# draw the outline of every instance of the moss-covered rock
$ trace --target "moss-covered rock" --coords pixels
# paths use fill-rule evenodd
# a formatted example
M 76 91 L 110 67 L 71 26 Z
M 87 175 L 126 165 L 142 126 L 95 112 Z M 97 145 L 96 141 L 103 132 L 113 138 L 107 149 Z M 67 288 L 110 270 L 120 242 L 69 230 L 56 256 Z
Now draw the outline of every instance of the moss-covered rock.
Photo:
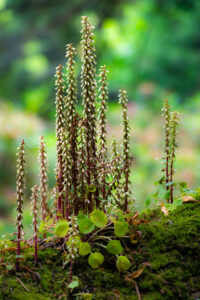
M 159 210 L 149 211 L 141 216 L 149 222 L 137 226 L 133 229 L 142 232 L 142 236 L 140 240 L 137 244 L 132 244 L 125 240 L 122 243 L 126 242 L 128 258 L 132 260 L 132 269 L 129 270 L 129 274 L 145 265 L 146 266 L 140 277 L 136 279 L 143 300 L 197 299 L 200 298 L 200 203 L 187 203 L 179 207 L 167 216 L 163 215 Z M 69 293 L 67 286 L 68 276 L 68 267 L 63 268 L 63 254 L 57 249 L 50 249 L 40 250 L 38 258 L 39 263 L 37 268 L 34 265 L 33 248 L 23 249 L 24 260 L 21 264 L 22 268 L 21 273 L 17 273 L 10 267 L 14 266 L 15 257 L 15 253 L 12 249 L 1 252 L 0 271 L 0 299 L 6 300 L 13 299 L 21 300 L 25 299 L 30 300 L 35 299 L 39 300 L 50 299 L 84 299 L 83 293 L 93 293 L 93 299 L 110 299 L 133 300 L 138 299 L 133 283 L 125 280 L 125 275 L 118 272 L 115 265 L 116 260 L 114 256 L 104 253 L 105 261 L 101 268 L 96 270 L 92 269 L 87 262 L 87 258 L 80 258 L 74 266 L 73 274 L 79 278 L 80 286 Z

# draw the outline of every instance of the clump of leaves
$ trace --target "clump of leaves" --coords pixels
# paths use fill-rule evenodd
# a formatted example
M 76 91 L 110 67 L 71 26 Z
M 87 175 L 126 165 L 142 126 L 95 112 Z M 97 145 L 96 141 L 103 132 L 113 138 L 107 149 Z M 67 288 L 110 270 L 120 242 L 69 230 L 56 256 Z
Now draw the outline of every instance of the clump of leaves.
M 56 163 L 54 199 L 52 207 L 48 206 L 47 166 L 46 147 L 42 136 L 40 144 L 40 181 L 41 215 L 39 230 L 37 228 L 37 220 L 39 216 L 36 212 L 37 188 L 35 192 L 33 221 L 34 227 L 35 250 L 37 246 L 38 233 L 42 234 L 41 243 L 51 243 L 53 247 L 60 248 L 64 260 L 63 267 L 69 265 L 68 287 L 71 291 L 79 286 L 79 280 L 73 277 L 73 268 L 74 260 L 81 256 L 88 256 L 88 264 L 95 269 L 99 268 L 104 262 L 104 257 L 100 249 L 107 249 L 107 254 L 116 255 L 116 267 L 119 272 L 126 272 L 131 266 L 130 260 L 121 254 L 126 254 L 126 249 L 123 249 L 121 242 L 124 238 L 129 238 L 132 243 L 137 242 L 136 234 L 131 231 L 134 224 L 132 218 L 134 214 L 131 210 L 134 202 L 130 191 L 130 170 L 132 158 L 130 154 L 130 131 L 127 108 L 128 100 L 127 92 L 122 88 L 119 93 L 119 102 L 122 108 L 123 146 L 121 152 L 114 138 L 112 145 L 112 155 L 110 155 L 107 146 L 106 113 L 106 102 L 108 98 L 108 89 L 106 65 L 100 68 L 100 81 L 97 85 L 96 76 L 96 54 L 93 28 L 87 16 L 82 17 L 81 46 L 82 55 L 81 78 L 81 87 L 78 87 L 75 73 L 76 55 L 76 50 L 72 44 L 67 44 L 67 68 L 60 65 L 56 68 L 56 101 Z M 173 180 L 178 118 L 176 112 L 170 118 L 170 109 L 167 101 L 165 101 L 164 109 L 165 129 L 165 158 L 164 176 L 158 184 L 163 184 L 167 192 L 164 198 L 173 202 L 173 193 L 175 185 Z M 24 176 L 25 172 L 24 141 L 23 139 L 18 150 L 17 171 L 17 251 L 16 270 L 19 271 L 19 264 L 21 253 L 21 243 L 23 239 L 23 201 L 25 185 Z M 76 107 L 77 97 L 79 89 L 82 99 L 83 113 L 77 113 Z M 91 299 L 92 294 L 83 294 L 86 299 Z M 97 89 L 99 90 L 99 102 L 98 104 Z M 99 103 L 99 115 L 96 109 Z M 176 199 L 171 206 L 177 204 Z M 199 190 L 196 194 L 200 198 Z M 158 197 L 158 193 L 154 197 Z

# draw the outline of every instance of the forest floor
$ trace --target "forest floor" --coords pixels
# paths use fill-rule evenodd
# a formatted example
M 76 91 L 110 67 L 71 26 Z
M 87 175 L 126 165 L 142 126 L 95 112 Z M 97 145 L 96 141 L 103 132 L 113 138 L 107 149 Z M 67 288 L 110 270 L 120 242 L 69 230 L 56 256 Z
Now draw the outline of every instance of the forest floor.
M 122 274 L 117 271 L 115 265 L 116 260 L 114 256 L 110 255 L 105 256 L 105 261 L 101 268 L 96 270 L 92 269 L 88 264 L 86 258 L 78 259 L 74 265 L 73 274 L 79 278 L 79 287 L 75 288 L 69 293 L 67 286 L 68 268 L 63 268 L 63 258 L 62 254 L 59 250 L 50 248 L 39 251 L 39 262 L 38 267 L 34 267 L 33 248 L 23 250 L 24 260 L 21 264 L 22 268 L 21 272 L 17 273 L 13 270 L 12 265 L 14 261 L 15 252 L 11 249 L 6 251 L 1 251 L 0 268 L 0 299 L 7 300 L 13 299 L 20 300 L 75 299 L 122 300 L 135 300 L 141 298 L 143 300 L 174 300 L 178 299 L 183 300 L 196 300 L 200 299 L 200 202 L 183 204 L 166 216 L 158 209 L 143 214 L 140 218 L 147 221 L 135 227 L 140 236 L 140 240 L 135 244 L 126 241 L 126 250 L 133 263 L 132 272 L 141 270 L 140 275 L 131 281 L 127 280 L 126 274 Z M 136 294 L 137 286 L 139 291 Z

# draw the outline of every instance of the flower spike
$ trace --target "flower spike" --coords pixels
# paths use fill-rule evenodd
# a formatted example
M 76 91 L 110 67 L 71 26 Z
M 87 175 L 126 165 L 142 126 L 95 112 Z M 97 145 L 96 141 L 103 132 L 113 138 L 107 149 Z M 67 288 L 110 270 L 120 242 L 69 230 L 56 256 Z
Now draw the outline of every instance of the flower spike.
M 99 204 L 98 198 L 97 167 L 96 138 L 97 140 L 96 125 L 96 69 L 95 67 L 96 63 L 95 58 L 96 58 L 94 42 L 93 26 L 89 22 L 88 17 L 84 16 L 82 18 L 82 42 L 81 40 L 82 48 L 82 61 L 81 82 L 83 102 L 84 112 L 84 117 L 85 131 L 84 129 L 86 143 L 87 163 L 87 183 L 88 187 L 92 184 L 92 180 L 96 187 L 96 194 L 94 194 L 94 200 L 96 203 L 97 208 Z M 92 194 L 89 192 L 88 198 L 89 202 L 89 210 L 92 211 L 94 204 L 92 198 Z
M 131 160 L 130 155 L 130 130 L 128 122 L 127 109 L 128 98 L 127 97 L 127 93 L 125 90 L 121 89 L 120 91 L 119 98 L 119 102 L 121 105 L 123 110 L 121 118 L 122 118 L 123 134 L 123 150 L 124 170 L 125 181 L 124 186 L 124 211 L 127 211 L 128 205 L 128 199 L 130 195 L 130 183 L 129 179 L 130 171 L 130 164 Z
M 100 144 L 99 155 L 103 167 L 102 168 L 102 175 L 100 179 L 101 179 L 102 183 L 102 195 L 105 200 L 106 198 L 106 191 L 105 184 L 106 178 L 105 174 L 106 170 L 106 164 L 107 148 L 106 141 L 107 143 L 106 137 L 107 139 L 106 121 L 107 123 L 106 116 L 106 112 L 107 110 L 106 103 L 108 96 L 107 79 L 107 75 L 108 71 L 106 69 L 105 65 L 100 68 L 100 76 L 99 74 L 100 79 L 99 81 L 101 85 L 100 84 L 99 93 L 100 93 L 99 97 L 100 101 L 99 114 L 99 140 Z
M 17 236 L 17 254 L 16 267 L 16 271 L 19 271 L 19 258 L 21 251 L 21 244 L 20 244 L 23 233 L 22 231 L 23 229 L 22 218 L 23 220 L 23 210 L 22 208 L 24 196 L 24 191 L 25 187 L 24 176 L 25 156 L 25 151 L 24 147 L 25 143 L 23 138 L 20 144 L 20 145 L 17 150 L 18 150 L 17 157 L 17 167 L 16 184 L 17 204 L 17 216 L 16 220 Z
M 173 180 L 173 176 L 175 171 L 174 170 L 174 164 L 176 156 L 175 152 L 176 152 L 177 145 L 176 140 L 177 132 L 177 128 L 179 124 L 179 117 L 177 112 L 173 112 L 172 114 L 171 121 L 171 149 L 170 166 L 170 183 L 171 181 L 170 190 L 170 203 L 173 203 L 173 185 L 174 187 Z
M 39 152 L 40 171 L 40 191 L 41 203 L 42 215 L 42 219 L 44 222 L 49 212 L 47 200 L 47 193 L 48 189 L 47 182 L 47 160 L 46 149 L 44 139 L 44 137 L 42 136 L 40 141 Z

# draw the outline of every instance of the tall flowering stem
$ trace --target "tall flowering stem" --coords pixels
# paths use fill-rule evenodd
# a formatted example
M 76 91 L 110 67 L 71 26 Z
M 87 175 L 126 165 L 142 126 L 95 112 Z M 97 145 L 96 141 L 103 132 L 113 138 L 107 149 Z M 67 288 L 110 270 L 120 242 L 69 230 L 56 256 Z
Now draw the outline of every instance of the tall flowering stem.
M 56 184 L 58 197 L 57 206 L 57 218 L 59 218 L 59 216 L 63 216 L 64 212 L 64 184 L 63 171 L 63 167 L 62 160 L 63 162 L 62 153 L 62 140 L 61 142 L 62 136 L 61 138 L 63 129 L 64 130 L 65 126 L 64 105 L 64 94 L 63 96 L 64 88 L 64 83 L 62 71 L 62 65 L 59 65 L 56 69 L 56 75 L 55 73 L 56 81 L 55 83 L 56 87 L 56 124 L 57 152 L 57 156 L 56 177 Z
M 68 44 L 66 47 L 66 56 L 68 60 L 67 61 L 67 87 L 65 100 L 66 112 L 66 123 L 67 131 L 70 132 L 72 126 L 73 118 L 76 112 L 75 109 L 75 105 L 77 101 L 77 83 L 75 77 L 75 70 L 74 72 L 75 62 L 74 57 L 76 53 L 76 51 L 72 44 Z
M 164 102 L 164 105 L 162 109 L 163 110 L 164 124 L 164 131 L 165 141 L 164 148 L 165 158 L 164 156 L 165 162 L 164 161 L 165 166 L 164 168 L 165 174 L 165 181 L 166 191 L 169 191 L 169 177 L 170 173 L 169 173 L 170 155 L 170 108 L 167 98 Z M 168 200 L 169 202 L 169 199 Z
M 87 165 L 87 185 L 90 186 L 93 178 L 94 183 L 96 186 L 96 194 L 94 194 L 94 199 L 97 207 L 99 206 L 98 193 L 97 164 L 96 141 L 97 137 L 96 130 L 96 69 L 95 67 L 96 63 L 95 58 L 96 58 L 94 42 L 94 35 L 92 31 L 93 27 L 90 23 L 87 16 L 82 16 L 82 39 L 81 43 L 82 47 L 82 61 L 81 82 L 83 102 L 85 123 L 85 131 L 84 129 L 86 143 Z M 90 191 L 88 196 L 89 204 L 89 211 L 92 211 L 94 205 L 91 192 Z
M 83 210 L 85 207 L 85 200 L 86 191 L 85 189 L 86 185 L 86 181 L 87 179 L 85 175 L 86 158 L 85 153 L 85 147 L 84 130 L 84 126 L 83 124 L 84 122 L 82 118 L 80 118 L 78 130 L 78 171 L 79 169 L 78 176 L 78 189 L 81 196 L 79 199 L 79 208 Z
M 40 172 L 40 191 L 41 203 L 42 215 L 42 219 L 44 222 L 49 212 L 47 201 L 47 193 L 48 189 L 47 182 L 47 160 L 46 149 L 44 139 L 44 137 L 42 136 L 40 141 L 39 150 L 39 154 Z M 45 239 L 45 234 L 44 237 Z
M 65 190 L 65 217 L 68 221 L 68 218 L 71 212 L 71 183 L 72 179 L 71 168 L 71 159 L 70 154 L 68 141 L 66 132 L 62 129 L 61 132 L 61 138 L 62 156 L 61 154 L 62 162 L 63 175 Z
M 71 180 L 71 187 L 73 191 L 73 197 L 72 195 L 73 202 L 72 206 L 75 214 L 78 213 L 78 209 L 77 188 L 77 172 L 78 174 L 77 165 L 77 141 L 78 129 L 77 131 L 78 123 L 78 116 L 75 109 L 75 105 L 77 101 L 77 85 L 74 72 L 74 67 L 75 63 L 74 58 L 76 51 L 72 44 L 68 44 L 67 47 L 66 57 L 68 58 L 67 65 L 67 95 L 65 99 L 66 109 L 67 134 L 67 138 L 70 158 L 69 160 L 71 163 L 71 172 L 70 176 Z
M 34 255 L 35 259 L 35 265 L 37 265 L 38 257 L 37 250 L 38 252 L 38 226 L 37 213 L 38 195 L 38 185 L 35 185 L 32 189 L 32 194 L 31 198 L 32 202 L 31 201 L 32 207 L 32 221 L 33 233 L 34 245 L 35 251 Z
M 100 68 L 100 73 L 99 77 L 100 77 L 99 83 L 100 81 L 99 96 L 100 101 L 99 114 L 99 141 L 100 143 L 99 156 L 101 160 L 102 166 L 102 174 L 101 178 L 102 182 L 102 195 L 105 200 L 106 198 L 106 185 L 106 167 L 107 147 L 106 143 L 107 141 L 107 134 L 106 125 L 107 121 L 106 116 L 107 107 L 106 102 L 108 98 L 107 78 L 107 74 L 108 72 L 106 69 L 105 65 Z
M 130 160 L 131 162 L 130 153 L 130 130 L 128 122 L 127 109 L 128 98 L 127 97 L 127 93 L 125 90 L 121 89 L 120 91 L 119 98 L 119 102 L 121 105 L 123 110 L 121 118 L 122 118 L 123 134 L 123 151 L 124 171 L 125 180 L 124 185 L 124 211 L 127 211 L 128 205 L 128 200 L 130 193 L 130 183 L 129 179 L 130 171 Z
M 21 244 L 20 244 L 22 236 L 23 224 L 22 226 L 23 213 L 22 204 L 23 206 L 24 192 L 25 184 L 24 180 L 24 176 L 25 156 L 25 152 L 24 147 L 25 143 L 23 138 L 20 144 L 20 145 L 17 150 L 18 150 L 17 157 L 17 166 L 16 185 L 17 205 L 17 216 L 16 220 L 17 236 L 17 252 L 16 267 L 16 271 L 19 271 L 19 258 L 21 251 Z
M 120 164 L 120 155 L 117 149 L 116 137 L 115 139 L 113 136 L 112 143 L 112 167 L 111 167 L 112 169 L 114 180 L 115 187 L 117 198 L 118 203 L 121 202 L 121 183 L 120 181 L 122 176 L 122 172 Z
M 173 203 L 173 186 L 174 186 L 173 182 L 174 168 L 174 164 L 176 155 L 175 154 L 177 146 L 176 140 L 177 132 L 177 128 L 179 124 L 179 119 L 177 111 L 172 113 L 171 122 L 171 148 L 170 165 L 170 179 L 169 179 L 171 184 L 170 187 L 170 203 Z
M 72 164 L 72 176 L 73 194 L 73 208 L 75 216 L 77 214 L 78 214 L 79 209 L 78 196 L 77 192 L 78 184 L 78 142 L 78 128 L 79 118 L 78 114 L 76 114 L 73 119 L 73 121 L 71 131 L 71 149 L 70 153 Z

